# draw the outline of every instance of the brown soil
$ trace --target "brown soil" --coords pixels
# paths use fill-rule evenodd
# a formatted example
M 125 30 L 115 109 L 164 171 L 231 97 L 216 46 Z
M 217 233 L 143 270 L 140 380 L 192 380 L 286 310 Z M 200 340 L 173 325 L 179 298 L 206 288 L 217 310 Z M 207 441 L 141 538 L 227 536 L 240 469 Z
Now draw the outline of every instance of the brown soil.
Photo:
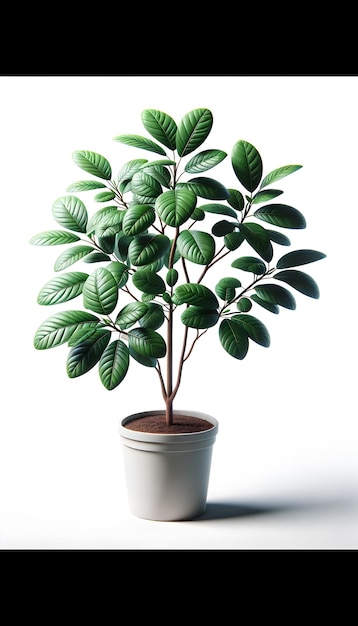
M 207 420 L 192 416 L 181 415 L 179 414 L 174 416 L 174 424 L 170 426 L 166 426 L 164 415 L 155 415 L 138 418 L 125 425 L 126 428 L 136 431 L 164 434 L 199 432 L 213 428 L 213 424 Z

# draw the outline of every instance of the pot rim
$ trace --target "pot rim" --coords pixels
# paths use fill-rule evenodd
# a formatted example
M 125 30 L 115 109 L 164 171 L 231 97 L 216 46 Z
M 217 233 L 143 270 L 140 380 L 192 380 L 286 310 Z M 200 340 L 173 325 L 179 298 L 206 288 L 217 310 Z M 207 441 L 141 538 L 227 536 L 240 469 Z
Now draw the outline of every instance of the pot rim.
M 130 430 L 124 425 L 136 419 L 152 415 L 164 415 L 166 410 L 160 409 L 158 410 L 151 410 L 138 412 L 128 415 L 121 419 L 119 426 L 119 434 L 124 439 L 146 442 L 169 443 L 178 443 L 179 440 L 187 442 L 193 442 L 204 441 L 208 439 L 215 440 L 218 429 L 218 420 L 212 416 L 204 412 L 200 412 L 192 410 L 183 410 L 177 409 L 173 411 L 174 415 L 179 414 L 191 416 L 206 420 L 212 423 L 212 428 L 202 431 L 186 433 L 152 433 Z

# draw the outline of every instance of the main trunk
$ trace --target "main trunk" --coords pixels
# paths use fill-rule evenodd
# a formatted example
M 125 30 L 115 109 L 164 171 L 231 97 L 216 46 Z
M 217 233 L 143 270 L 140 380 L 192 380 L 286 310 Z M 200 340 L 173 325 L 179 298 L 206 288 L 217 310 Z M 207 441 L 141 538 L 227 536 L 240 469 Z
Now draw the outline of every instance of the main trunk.
M 169 308 L 169 312 L 167 328 L 167 355 L 166 359 L 167 361 L 166 366 L 167 364 L 166 399 L 166 425 L 169 426 L 173 424 L 173 397 L 172 393 L 173 389 L 173 308 L 172 303 Z

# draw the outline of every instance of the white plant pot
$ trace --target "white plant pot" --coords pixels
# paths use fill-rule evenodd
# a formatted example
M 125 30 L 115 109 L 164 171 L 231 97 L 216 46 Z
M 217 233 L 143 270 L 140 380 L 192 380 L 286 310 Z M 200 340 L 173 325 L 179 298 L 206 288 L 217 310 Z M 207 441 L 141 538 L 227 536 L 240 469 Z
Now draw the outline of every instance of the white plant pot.
M 176 413 L 194 416 L 209 421 L 213 427 L 205 431 L 190 433 L 160 434 L 134 431 L 124 427 L 128 422 L 138 418 L 156 414 L 165 414 L 161 410 L 133 414 L 124 418 L 120 424 L 119 430 L 122 444 L 129 508 L 136 517 L 160 521 L 174 521 L 194 519 L 205 513 L 213 447 L 218 430 L 218 423 L 216 419 L 206 414 L 193 411 L 174 411 L 174 417 Z

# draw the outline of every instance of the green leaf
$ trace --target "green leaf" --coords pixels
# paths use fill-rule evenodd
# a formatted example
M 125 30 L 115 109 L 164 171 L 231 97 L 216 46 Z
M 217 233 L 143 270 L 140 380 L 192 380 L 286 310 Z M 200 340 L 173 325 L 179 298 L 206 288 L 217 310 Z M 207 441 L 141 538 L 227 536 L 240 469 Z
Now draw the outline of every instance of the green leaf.
M 52 213 L 54 218 L 60 225 L 69 230 L 84 233 L 86 232 L 88 217 L 87 209 L 82 201 L 78 198 L 74 196 L 65 196 L 57 199 L 52 206 Z
M 281 257 L 278 261 L 276 265 L 277 269 L 283 269 L 302 265 L 311 263 L 327 257 L 324 253 L 315 250 L 309 249 L 300 249 L 288 253 Z
M 115 241 L 115 234 L 111 234 L 111 230 L 109 228 L 108 230 L 100 236 L 98 236 L 98 241 L 97 243 L 104 253 L 110 254 L 114 251 Z
M 259 320 L 255 317 L 251 315 L 245 314 L 238 314 L 230 318 L 240 323 L 243 327 L 245 332 L 248 336 L 251 339 L 255 342 L 264 347 L 270 347 L 270 336 L 268 331 L 265 325 Z
M 243 256 L 233 261 L 231 264 L 232 267 L 243 270 L 243 271 L 252 272 L 253 274 L 260 275 L 265 273 L 267 268 L 264 262 L 260 258 L 252 256 Z
M 131 264 L 138 266 L 147 265 L 159 259 L 165 255 L 170 246 L 170 241 L 167 236 L 160 234 L 157 235 L 153 234 L 140 234 L 133 239 L 129 244 L 128 249 L 128 254 Z
M 164 293 L 166 289 L 165 283 L 163 279 L 160 275 L 153 271 L 147 270 L 137 270 L 132 277 L 132 281 L 136 288 L 143 292 L 147 294 L 155 294 L 155 295 Z
M 228 192 L 226 188 L 223 184 L 214 179 L 206 177 L 196 177 L 198 178 L 193 178 L 184 183 L 178 183 L 176 188 L 179 189 L 183 189 L 183 188 L 192 190 L 197 196 L 207 199 L 214 200 L 224 200 L 228 198 Z
M 159 165 L 150 165 L 150 167 L 148 163 L 148 166 L 143 167 L 147 173 L 151 176 L 157 180 L 157 181 L 162 187 L 171 188 L 171 174 L 167 168 Z M 166 162 L 171 163 L 169 160 Z M 156 162 L 159 163 L 160 161 Z
M 168 285 L 168 286 L 173 287 L 177 282 L 179 277 L 179 273 L 178 272 L 175 268 L 170 268 L 172 269 L 169 269 L 166 275 L 166 281 Z
M 92 337 L 94 334 L 98 335 L 98 330 L 101 330 L 107 332 L 104 328 L 102 323 L 96 322 L 86 322 L 86 323 L 74 331 L 74 332 L 69 339 L 68 346 L 72 347 L 77 345 Z
M 66 191 L 72 193 L 85 191 L 98 189 L 101 188 L 105 188 L 106 186 L 105 184 L 99 181 L 93 180 L 81 180 L 83 181 L 78 181 L 73 183 L 67 187 Z
M 241 244 L 245 241 L 245 237 L 243 233 L 244 232 L 231 232 L 233 233 L 228 233 L 224 238 L 224 243 L 227 248 L 231 251 L 233 251 L 240 247 Z
M 241 287 L 241 282 L 236 278 L 231 277 L 227 277 L 219 280 L 219 281 L 216 285 L 215 290 L 218 296 L 223 300 L 229 302 L 235 298 L 235 289 Z
M 208 170 L 212 168 L 225 159 L 227 155 L 227 153 L 221 150 L 215 149 L 211 149 L 203 151 L 192 157 L 185 167 L 185 171 L 188 173 L 200 173 Z
M 286 282 L 289 285 L 307 296 L 318 299 L 320 295 L 318 286 L 314 279 L 310 276 L 304 272 L 297 270 L 287 269 L 289 270 L 283 270 L 278 272 L 273 275 L 273 278 Z
M 149 226 L 154 223 L 156 217 L 154 209 L 151 205 L 135 205 L 129 207 L 125 212 L 122 225 L 123 233 L 128 236 L 133 236 L 146 231 Z
M 277 197 L 283 193 L 281 190 L 277 190 L 271 189 L 272 190 L 258 191 L 253 198 L 253 204 L 258 204 L 260 203 L 269 201 Z
M 129 346 L 133 348 L 135 352 L 145 357 L 158 358 L 164 357 L 166 353 L 166 345 L 162 336 L 155 331 L 149 328 L 135 328 L 128 333 Z
M 271 312 L 275 314 L 279 314 L 279 307 L 278 305 L 271 302 L 269 302 L 261 298 L 256 294 L 251 295 L 251 300 L 258 304 L 258 305 Z
M 159 182 L 152 176 L 148 173 L 141 170 L 135 174 L 132 179 L 132 189 L 133 193 L 143 199 L 143 204 L 149 204 L 155 200 L 162 192 L 162 188 Z
M 99 322 L 100 320 L 95 316 L 87 312 L 74 310 L 69 310 L 54 314 L 43 322 L 35 333 L 34 342 L 34 347 L 39 350 L 47 349 L 55 347 L 67 342 L 73 333 L 88 322 Z
M 99 361 L 99 373 L 100 379 L 104 386 L 108 390 L 112 390 L 118 386 L 124 379 L 129 369 L 129 350 L 126 344 L 121 340 L 114 340 L 105 349 Z
M 106 261 L 110 261 L 110 256 L 102 252 L 94 252 L 87 255 L 83 258 L 83 262 L 86 263 L 90 263 L 88 264 Z
M 219 214 L 229 216 L 234 218 L 238 218 L 237 217 L 236 211 L 227 206 L 219 204 L 213 203 L 209 203 L 211 204 L 206 204 L 199 207 L 201 209 L 208 213 Z
M 241 211 L 244 209 L 245 203 L 244 197 L 242 193 L 238 190 L 229 188 L 228 190 L 229 194 L 228 199 L 227 199 L 229 204 L 237 211 Z
M 240 360 L 244 359 L 247 354 L 249 346 L 249 341 L 248 336 L 242 324 L 234 319 L 223 319 L 219 327 L 219 337 L 221 344 L 226 352 L 233 357 Z
M 129 267 L 124 264 L 118 261 L 113 261 L 106 266 L 106 269 L 110 271 L 113 275 L 117 283 L 118 289 L 123 287 L 127 283 L 129 276 Z
M 72 157 L 77 166 L 88 173 L 103 179 L 107 180 L 111 179 L 112 173 L 111 166 L 107 159 L 103 156 L 97 153 L 84 150 L 73 152 Z
M 130 302 L 121 309 L 116 319 L 116 324 L 123 330 L 127 329 L 134 325 L 139 320 L 147 313 L 149 305 L 143 302 Z
M 219 318 L 218 312 L 214 309 L 207 308 L 200 306 L 190 306 L 185 310 L 184 310 L 181 316 L 181 319 L 184 325 L 192 328 L 201 329 L 206 329 L 214 326 L 218 322 Z
M 135 173 L 139 171 L 142 167 L 144 165 L 148 163 L 148 159 L 134 159 L 124 164 L 119 171 L 118 176 L 118 183 L 119 185 L 124 182 L 130 181 Z
M 81 259 L 90 253 L 94 251 L 94 249 L 92 246 L 84 245 L 79 245 L 68 249 L 61 253 L 55 262 L 54 267 L 55 271 L 60 271 L 68 267 Z
M 88 277 L 83 287 L 83 301 L 85 308 L 104 315 L 110 314 L 116 306 L 118 298 L 118 294 L 117 283 L 113 275 L 107 268 L 99 267 Z
M 198 305 L 206 308 L 215 309 L 220 305 L 214 293 L 207 287 L 201 284 L 195 283 L 185 283 L 187 284 L 180 285 L 175 289 L 172 300 L 176 305 L 189 304 Z
M 87 235 L 90 235 L 94 233 L 99 234 L 103 233 L 107 228 L 112 227 L 119 227 L 123 220 L 125 214 L 125 210 L 119 210 L 117 207 L 111 206 L 107 207 L 104 207 L 96 211 L 90 219 L 87 225 Z
M 230 222 L 226 220 L 222 220 L 213 225 L 212 230 L 212 234 L 217 237 L 222 237 L 235 230 L 237 223 Z
M 262 188 L 279 180 L 296 171 L 302 167 L 302 165 L 287 165 L 276 169 L 271 172 L 266 176 L 264 178 L 261 183 L 260 187 Z
M 213 116 L 210 110 L 203 108 L 198 108 L 188 113 L 183 117 L 178 126 L 176 136 L 176 146 L 179 156 L 183 157 L 194 151 L 196 149 L 203 143 L 210 133 L 213 123 Z
M 242 297 L 237 303 L 237 309 L 241 312 L 246 312 L 250 311 L 252 307 L 252 303 L 250 299 L 246 297 Z
M 242 233 L 249 244 L 266 262 L 271 262 L 273 255 L 273 248 L 268 234 L 265 228 L 255 223 L 247 223 L 243 224 L 240 224 L 240 232 Z
M 256 148 L 251 144 L 243 140 L 239 140 L 234 145 L 231 156 L 232 166 L 236 176 L 245 189 L 252 193 L 253 193 L 260 183 L 262 175 L 262 160 L 260 155 Z
M 156 211 L 163 222 L 168 225 L 176 228 L 180 226 L 190 218 L 195 208 L 197 199 L 195 193 L 189 189 L 182 188 L 168 191 L 163 193 L 156 199 L 155 206 Z
M 68 301 L 76 297 L 82 293 L 83 286 L 88 276 L 88 274 L 80 272 L 70 272 L 54 278 L 47 282 L 38 294 L 37 302 L 41 305 L 52 305 Z
M 296 307 L 296 303 L 293 295 L 286 289 L 278 285 L 269 283 L 271 284 L 260 285 L 255 287 L 255 291 L 260 298 L 272 304 L 276 304 L 291 310 L 294 310 Z
M 149 328 L 153 330 L 156 330 L 162 326 L 165 320 L 164 312 L 162 306 L 159 304 L 151 302 L 147 302 L 147 311 L 139 320 L 140 327 Z
M 134 346 L 129 345 L 129 352 L 131 357 L 135 359 L 138 363 L 147 367 L 156 367 L 157 363 L 157 359 L 156 358 L 140 354 L 132 347 Z
M 215 254 L 215 239 L 208 233 L 191 230 L 186 230 L 181 232 L 177 240 L 177 248 L 180 254 L 186 259 L 196 264 L 205 265 L 209 264 L 212 260 Z
M 285 228 L 296 229 L 304 229 L 306 226 L 306 221 L 302 213 L 295 208 L 284 204 L 272 204 L 260 208 L 255 211 L 253 215 L 258 218 L 273 225 Z
M 147 109 L 143 111 L 141 116 L 143 125 L 149 134 L 162 144 L 171 150 L 175 150 L 176 146 L 176 138 L 177 126 L 172 117 L 165 113 L 154 109 Z
M 114 137 L 114 141 L 115 141 L 141 149 L 153 152 L 161 155 L 166 156 L 166 153 L 164 149 L 153 141 L 139 135 L 131 134 L 132 135 L 125 134 L 127 135 L 121 135 Z
M 79 236 L 73 233 L 60 230 L 49 230 L 37 234 L 30 239 L 30 244 L 34 245 L 43 246 L 48 246 L 61 245 L 75 242 L 80 240 Z
M 94 197 L 94 201 L 99 203 L 100 202 L 105 202 L 113 200 L 116 196 L 115 192 L 113 191 L 106 191 L 98 193 Z
M 291 245 L 290 239 L 287 236 L 280 232 L 269 229 L 266 229 L 266 231 L 271 241 L 272 241 L 280 245 L 289 246 Z
M 67 370 L 67 375 L 71 378 L 79 377 L 89 371 L 97 364 L 110 340 L 111 334 L 110 330 L 98 329 L 93 335 L 82 342 L 71 348 L 67 360 L 66 368 Z

